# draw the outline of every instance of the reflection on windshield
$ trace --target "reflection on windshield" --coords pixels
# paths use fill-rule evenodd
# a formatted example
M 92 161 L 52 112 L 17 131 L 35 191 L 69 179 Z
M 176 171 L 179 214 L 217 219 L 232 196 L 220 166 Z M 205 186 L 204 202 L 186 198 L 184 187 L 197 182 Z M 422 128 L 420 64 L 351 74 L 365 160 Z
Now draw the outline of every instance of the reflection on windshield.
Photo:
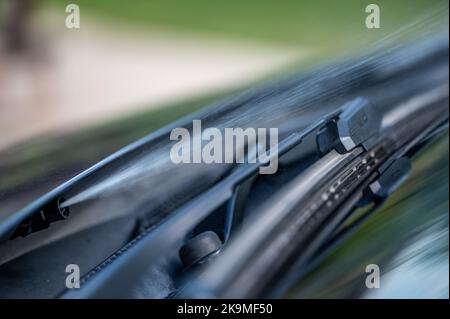
M 378 289 L 372 289 L 362 296 L 368 298 L 427 298 L 431 297 L 442 298 L 449 298 L 449 292 L 448 288 L 449 276 L 448 247 L 449 232 L 448 229 L 448 216 L 439 216 L 426 225 L 425 230 L 417 235 L 400 253 L 392 262 L 387 273 L 382 276 L 383 285 Z M 425 291 L 424 284 L 429 282 Z

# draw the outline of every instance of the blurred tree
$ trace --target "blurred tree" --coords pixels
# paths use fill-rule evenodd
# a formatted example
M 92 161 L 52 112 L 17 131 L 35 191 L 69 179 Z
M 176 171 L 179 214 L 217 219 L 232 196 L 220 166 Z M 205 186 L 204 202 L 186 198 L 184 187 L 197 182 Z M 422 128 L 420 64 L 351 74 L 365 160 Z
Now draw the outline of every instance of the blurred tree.
M 5 24 L 2 26 L 4 30 L 5 38 L 4 37 L 6 50 L 13 52 L 20 52 L 26 50 L 29 45 L 29 22 L 32 9 L 35 3 L 32 3 L 32 0 L 9 0 L 6 6 L 4 14 L 5 14 Z

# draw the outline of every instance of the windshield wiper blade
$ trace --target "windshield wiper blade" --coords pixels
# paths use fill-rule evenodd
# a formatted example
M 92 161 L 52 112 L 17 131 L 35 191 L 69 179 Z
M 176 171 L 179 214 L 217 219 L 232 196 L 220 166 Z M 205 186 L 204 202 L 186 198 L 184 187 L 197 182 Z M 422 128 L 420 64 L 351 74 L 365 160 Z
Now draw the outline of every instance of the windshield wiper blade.
M 140 278 L 144 269 L 151 267 L 162 267 L 166 273 L 178 279 L 186 275 L 187 283 L 177 282 L 176 289 L 170 297 L 184 296 L 191 297 L 200 295 L 217 296 L 259 296 L 267 293 L 266 288 L 280 276 L 279 270 L 290 264 L 292 252 L 307 251 L 309 238 L 316 239 L 314 246 L 319 247 L 329 234 L 354 208 L 361 201 L 363 191 L 377 180 L 382 170 L 398 158 L 408 154 L 426 138 L 431 136 L 433 123 L 437 123 L 449 113 L 442 106 L 448 99 L 448 89 L 445 85 L 435 88 L 436 82 L 417 83 L 419 90 L 412 90 L 404 84 L 411 83 L 411 76 L 419 77 L 422 71 L 437 72 L 434 81 L 445 75 L 436 71 L 440 65 L 421 61 L 418 70 L 414 70 L 414 62 L 409 63 L 407 68 L 401 68 L 402 75 L 392 94 L 386 96 L 381 91 L 387 87 L 381 85 L 357 90 L 367 93 L 350 97 L 345 105 L 351 106 L 329 113 L 305 129 L 289 135 L 278 145 L 278 153 L 281 163 L 293 155 L 294 159 L 286 162 L 296 162 L 299 168 L 288 172 L 291 176 L 284 182 L 279 182 L 284 170 L 268 179 L 274 186 L 261 196 L 268 200 L 255 207 L 245 208 L 251 213 L 250 217 L 267 218 L 256 222 L 249 218 L 243 222 L 238 215 L 242 208 L 240 194 L 247 192 L 256 177 L 259 165 L 246 164 L 235 166 L 229 174 L 173 211 L 159 224 L 146 230 L 125 246 L 84 276 L 80 290 L 63 291 L 63 298 L 125 297 Z M 214 249 L 206 253 L 210 260 L 201 267 L 195 267 L 195 262 L 180 260 L 179 252 L 196 237 L 210 230 L 215 231 L 222 243 L 222 247 L 217 247 L 217 240 L 205 235 L 202 239 L 209 239 Z M 381 132 L 369 127 L 376 127 L 377 120 L 360 111 L 373 103 L 385 122 L 384 110 L 414 104 L 413 113 L 399 112 L 390 121 L 393 127 L 383 127 Z M 311 137 L 315 145 L 311 159 L 306 162 L 302 141 Z M 240 287 L 233 284 L 241 276 L 247 276 L 248 287 Z M 366 130 L 352 134 L 352 118 Z M 269 265 L 275 273 L 257 271 L 260 265 Z M 264 252 L 267 247 L 284 247 L 283 245 L 293 246 L 288 250 L 273 248 L 265 256 Z M 216 214 L 225 220 L 220 219 L 220 232 L 212 219 Z M 297 241 L 296 233 L 311 228 L 302 239 Z M 308 261 L 315 251 L 310 248 L 301 264 Z M 395 83 L 395 74 L 391 74 L 390 84 Z M 341 192 L 334 198 L 337 188 Z M 235 226 L 239 226 L 239 230 L 233 232 Z M 328 226 L 325 233 L 322 226 Z M 164 268 L 165 263 L 172 265 Z
M 198 280 L 193 280 L 182 293 L 183 297 L 205 294 L 220 297 L 262 297 L 273 296 L 283 291 L 286 281 L 290 282 L 292 273 L 298 275 L 299 271 L 317 251 L 321 250 L 322 245 L 332 233 L 331 231 L 361 202 L 365 190 L 369 189 L 375 197 L 388 197 L 403 180 L 407 174 L 408 168 L 402 156 L 406 155 L 443 124 L 442 121 L 448 119 L 448 91 L 436 90 L 435 99 L 425 102 L 413 117 L 388 130 L 379 138 L 374 147 L 358 156 L 347 165 L 340 167 L 336 165 L 328 174 L 329 182 L 324 184 L 324 179 L 318 178 L 315 183 L 324 185 L 320 190 L 314 189 L 314 183 L 302 191 L 301 184 L 308 180 L 308 175 L 302 174 L 282 190 L 252 222 L 252 226 L 243 230 L 204 273 L 200 274 Z M 309 170 L 313 174 L 321 169 L 313 165 Z M 330 163 L 330 158 L 323 158 L 318 162 Z M 426 108 L 427 116 L 421 116 Z

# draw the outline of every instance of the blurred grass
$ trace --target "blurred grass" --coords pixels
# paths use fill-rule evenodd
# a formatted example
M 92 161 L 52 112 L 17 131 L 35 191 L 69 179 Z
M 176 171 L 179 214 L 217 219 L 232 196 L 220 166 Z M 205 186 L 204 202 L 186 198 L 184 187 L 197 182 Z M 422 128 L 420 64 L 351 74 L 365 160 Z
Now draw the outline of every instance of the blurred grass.
M 381 28 L 368 30 L 365 26 L 366 13 L 365 8 L 371 1 L 353 0 L 338 1 L 318 0 L 286 0 L 280 1 L 258 0 L 239 1 L 199 0 L 190 1 L 174 0 L 134 0 L 126 4 L 119 0 L 42 0 L 64 13 L 64 7 L 69 3 L 79 3 L 81 14 L 91 15 L 118 24 L 134 25 L 146 28 L 168 28 L 176 31 L 191 32 L 213 36 L 250 40 L 293 46 L 323 48 L 341 47 L 355 44 L 369 44 L 411 21 L 430 9 L 445 5 L 446 1 L 440 0 L 376 0 L 381 10 Z

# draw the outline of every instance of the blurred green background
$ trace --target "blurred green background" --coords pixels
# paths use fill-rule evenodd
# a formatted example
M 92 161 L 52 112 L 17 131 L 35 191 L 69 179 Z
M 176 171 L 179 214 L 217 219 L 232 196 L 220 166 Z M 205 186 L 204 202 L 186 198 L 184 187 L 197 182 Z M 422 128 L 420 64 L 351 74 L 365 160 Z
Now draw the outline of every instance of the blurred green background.
M 365 29 L 366 7 L 371 1 L 357 0 L 331 1 L 321 0 L 284 0 L 280 1 L 266 0 L 237 1 L 203 0 L 186 1 L 180 0 L 134 0 L 125 5 L 121 0 L 80 0 L 76 1 L 66 0 L 45 0 L 50 6 L 61 7 L 71 3 L 78 3 L 84 12 L 113 23 L 120 23 L 147 28 L 169 28 L 176 31 L 191 32 L 219 37 L 225 37 L 279 44 L 305 47 L 328 48 L 351 46 L 371 43 L 374 39 L 378 39 L 403 26 L 434 7 L 438 8 L 447 1 L 440 0 L 380 0 L 375 2 L 381 9 L 381 28 L 369 30 Z

